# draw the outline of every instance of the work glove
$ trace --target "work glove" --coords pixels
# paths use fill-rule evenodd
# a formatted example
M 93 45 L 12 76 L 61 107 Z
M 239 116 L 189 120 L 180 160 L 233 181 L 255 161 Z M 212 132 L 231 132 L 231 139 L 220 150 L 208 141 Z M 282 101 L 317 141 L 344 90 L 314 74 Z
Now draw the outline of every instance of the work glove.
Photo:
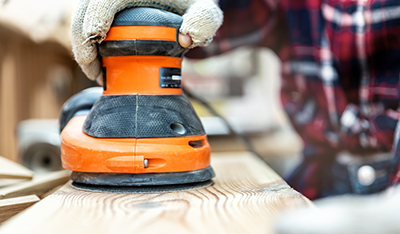
M 101 63 L 97 55 L 97 48 L 96 43 L 100 43 L 104 40 L 116 13 L 128 7 L 152 7 L 169 11 L 183 16 L 183 24 L 180 29 L 179 42 L 182 46 L 192 48 L 196 46 L 205 46 L 210 43 L 217 30 L 221 26 L 223 19 L 223 14 L 217 5 L 217 0 L 79 0 L 75 7 L 72 19 L 71 31 L 72 35 L 72 49 L 75 59 L 81 67 L 85 74 L 92 80 L 97 80 L 98 83 L 102 84 L 102 74 Z
M 316 207 L 306 208 L 302 208 L 283 214 L 278 220 L 275 228 L 277 234 L 354 234 L 358 233 L 367 234 L 383 234 L 400 233 L 400 223 L 398 220 L 398 212 L 400 209 L 400 186 L 398 185 L 395 189 L 386 191 L 379 194 L 364 196 L 347 195 L 328 198 L 318 200 L 314 203 Z

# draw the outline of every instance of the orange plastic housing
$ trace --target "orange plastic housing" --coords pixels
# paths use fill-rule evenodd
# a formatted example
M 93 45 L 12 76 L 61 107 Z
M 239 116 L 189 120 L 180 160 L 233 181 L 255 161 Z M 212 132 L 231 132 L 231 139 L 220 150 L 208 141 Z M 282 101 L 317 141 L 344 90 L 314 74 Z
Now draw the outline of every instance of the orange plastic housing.
M 131 94 L 154 95 L 178 95 L 182 94 L 182 90 L 179 88 L 161 88 L 159 85 L 159 71 L 161 67 L 181 68 L 181 58 L 158 56 L 117 56 L 115 57 L 111 57 L 103 58 L 103 65 L 106 69 L 107 83 L 107 89 L 102 93 L 105 95 L 126 95 Z
M 140 139 L 130 138 L 95 138 L 83 133 L 83 125 L 87 116 L 78 116 L 72 118 L 61 133 L 61 152 L 62 162 L 65 169 L 77 172 L 110 173 L 131 173 L 136 174 L 180 172 L 194 171 L 204 169 L 210 166 L 210 159 L 211 149 L 208 143 L 206 135 L 183 137 L 153 138 Z M 175 57 L 153 55 L 148 56 L 116 56 L 104 57 L 101 62 L 106 76 L 105 88 L 103 95 L 181 95 L 183 91 L 179 88 L 160 88 L 160 68 L 181 68 L 181 58 Z M 116 26 L 111 28 L 106 37 L 105 41 L 136 40 L 177 41 L 177 29 L 173 27 L 151 26 Z M 195 142 L 191 146 L 188 142 Z
M 124 173 L 149 173 L 180 172 L 198 170 L 210 166 L 210 157 L 211 149 L 208 143 L 206 135 L 186 137 L 156 138 L 139 139 L 131 138 L 128 139 L 124 138 L 111 139 L 101 138 L 94 138 L 85 134 L 81 129 L 87 116 L 78 116 L 71 119 L 61 134 L 61 155 L 64 168 L 68 170 L 83 172 Z M 189 145 L 189 141 L 200 141 L 204 144 L 200 147 L 193 147 Z M 147 159 L 148 167 L 145 169 L 145 159 Z

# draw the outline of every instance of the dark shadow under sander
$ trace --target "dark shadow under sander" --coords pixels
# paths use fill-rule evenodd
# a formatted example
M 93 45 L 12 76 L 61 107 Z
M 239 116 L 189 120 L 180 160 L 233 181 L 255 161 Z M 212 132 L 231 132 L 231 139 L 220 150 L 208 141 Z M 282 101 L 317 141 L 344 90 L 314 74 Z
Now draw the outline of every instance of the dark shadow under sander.
M 74 182 L 71 183 L 71 187 L 75 188 L 75 189 L 93 192 L 112 193 L 157 193 L 174 192 L 178 191 L 198 189 L 213 185 L 213 181 L 211 180 L 198 183 L 180 184 L 175 185 L 143 186 L 115 186 L 93 185 L 85 184 Z

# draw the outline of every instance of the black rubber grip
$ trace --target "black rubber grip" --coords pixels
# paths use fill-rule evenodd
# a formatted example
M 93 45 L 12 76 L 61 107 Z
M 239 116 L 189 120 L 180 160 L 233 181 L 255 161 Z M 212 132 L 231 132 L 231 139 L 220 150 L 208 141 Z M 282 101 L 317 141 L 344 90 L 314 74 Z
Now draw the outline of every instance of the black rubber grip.
M 116 14 L 113 21 L 112 26 L 132 26 L 139 25 L 158 26 L 162 26 L 179 28 L 181 25 L 183 20 L 181 16 L 167 11 L 153 8 L 143 7 L 137 7 L 135 8 L 129 8 L 122 11 Z
M 88 115 L 83 127 L 83 130 L 87 135 L 98 138 L 145 138 L 176 137 L 204 135 L 205 133 L 200 120 L 188 99 L 182 95 L 104 95 L 99 98 Z
M 92 107 L 95 102 L 99 99 L 103 92 L 103 88 L 99 87 L 93 87 L 84 90 L 77 94 L 76 94 L 67 100 L 62 107 L 59 118 L 60 128 L 60 133 L 71 119 L 78 114 L 79 115 L 84 115 L 88 113 Z
M 182 57 L 186 50 L 179 45 L 176 41 L 163 41 L 141 40 L 121 40 L 119 41 L 107 41 L 103 42 L 99 48 L 99 53 L 103 58 L 117 56 L 161 56 L 178 57 Z
M 115 16 L 112 27 L 119 26 L 157 26 L 172 27 L 176 29 L 176 41 L 136 40 L 121 40 L 105 41 L 100 44 L 98 50 L 102 58 L 118 56 L 158 56 L 181 57 L 188 49 L 181 47 L 178 41 L 178 33 L 183 20 L 181 16 L 167 11 L 153 8 L 141 7 L 129 8 L 120 12 Z

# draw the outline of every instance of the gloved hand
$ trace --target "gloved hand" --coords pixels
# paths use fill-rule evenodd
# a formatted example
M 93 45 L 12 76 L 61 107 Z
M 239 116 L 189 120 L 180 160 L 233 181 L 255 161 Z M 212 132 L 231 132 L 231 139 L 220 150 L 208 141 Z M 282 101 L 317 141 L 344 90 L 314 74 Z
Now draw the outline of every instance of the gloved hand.
M 398 185 L 394 191 L 389 190 L 378 194 L 363 196 L 347 195 L 322 199 L 315 202 L 316 207 L 308 208 L 302 208 L 286 213 L 279 218 L 276 227 L 276 233 L 281 234 L 352 234 L 356 233 L 371 234 L 381 234 L 400 233 L 400 224 L 398 221 L 398 212 L 400 209 L 400 186 Z
M 111 0 L 79 0 L 78 4 L 76 5 L 72 19 L 71 31 L 72 35 L 72 47 L 75 58 L 86 75 L 93 80 L 97 80 L 101 85 L 102 77 L 101 63 L 97 56 L 97 50 L 96 43 L 100 43 L 104 40 L 116 13 L 128 7 L 137 7 L 141 6 L 148 7 L 153 7 L 169 11 L 183 16 L 183 22 L 180 29 L 179 42 L 183 47 L 207 46 L 210 43 L 217 30 L 222 25 L 223 16 L 222 12 L 219 8 L 214 0 Z

